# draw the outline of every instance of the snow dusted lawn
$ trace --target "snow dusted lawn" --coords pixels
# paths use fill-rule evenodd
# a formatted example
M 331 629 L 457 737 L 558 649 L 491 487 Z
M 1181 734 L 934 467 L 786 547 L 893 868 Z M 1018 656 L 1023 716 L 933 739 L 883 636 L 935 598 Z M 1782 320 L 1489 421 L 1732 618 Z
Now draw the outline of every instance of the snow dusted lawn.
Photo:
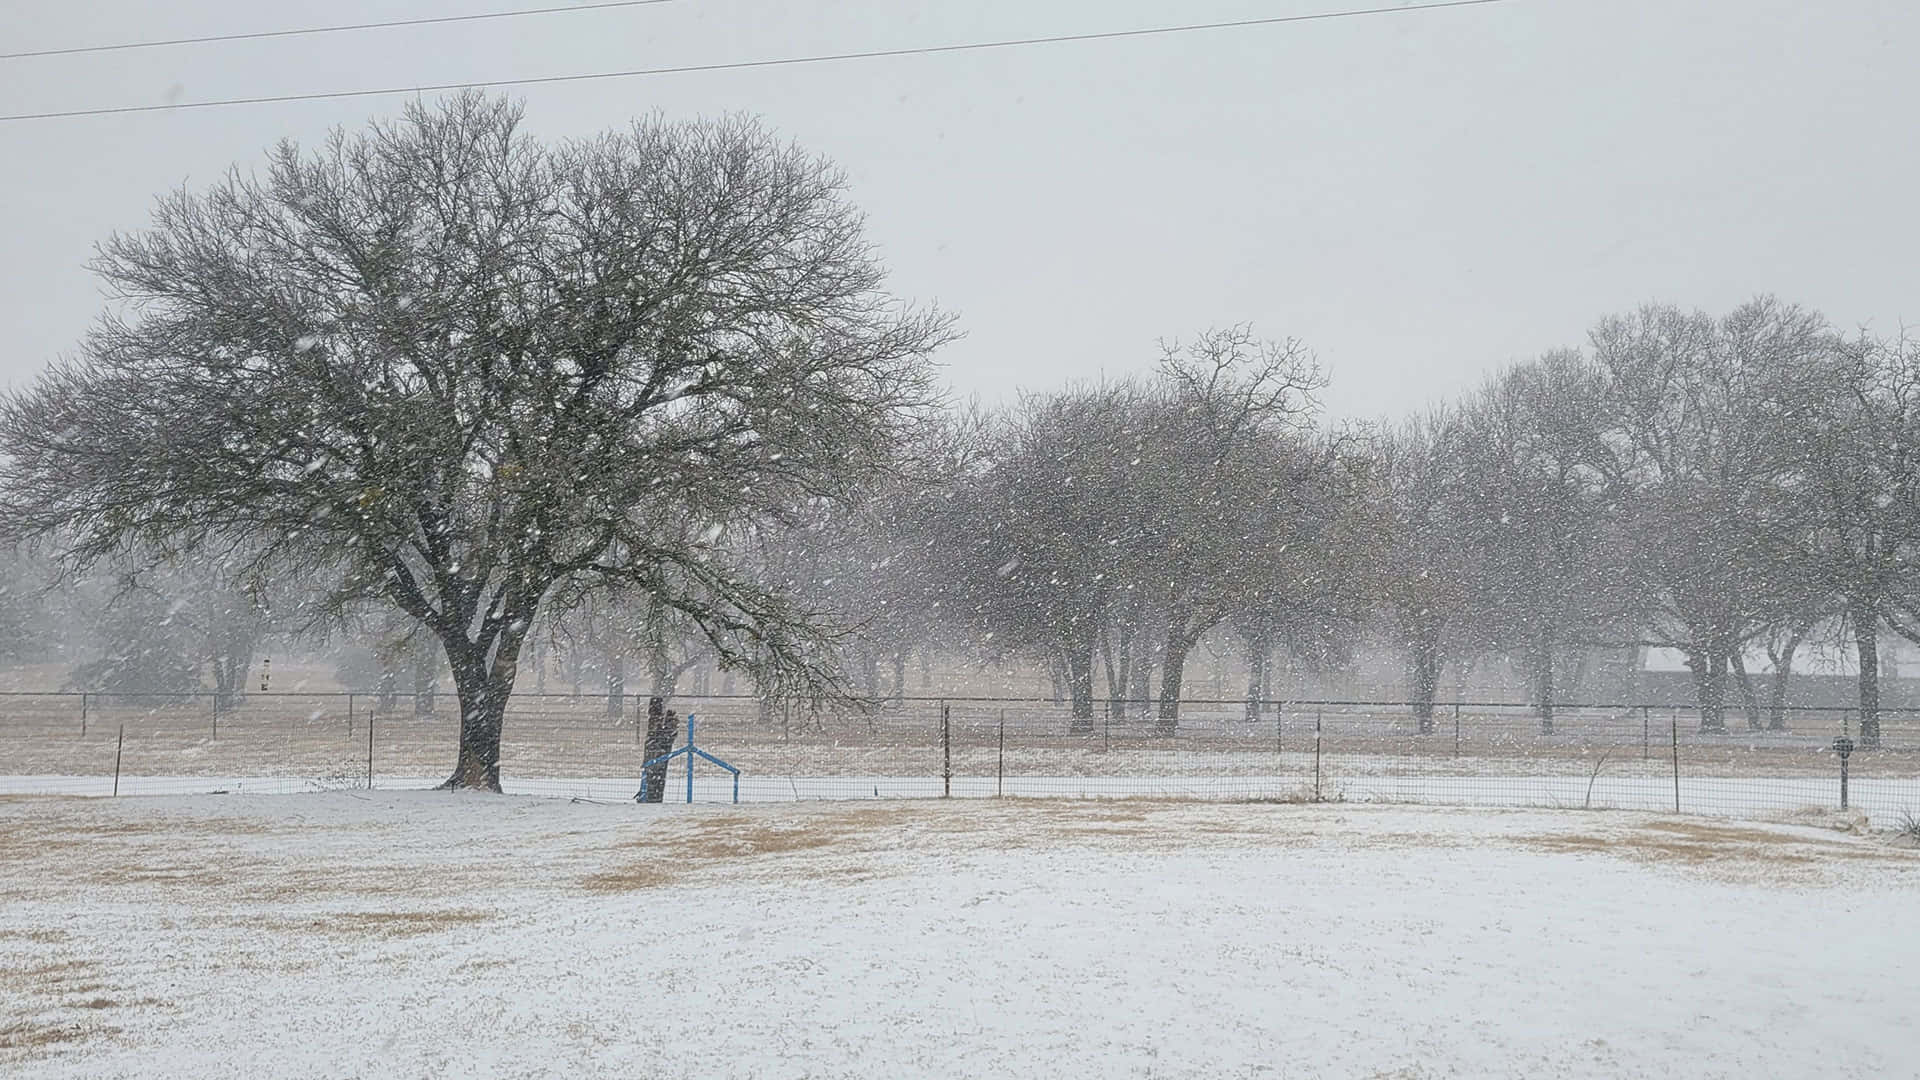
M 481 1076 L 760 1077 L 1920 1077 L 1919 855 L 1868 839 L 1811 829 L 1599 812 L 1042 800 L 645 807 L 392 791 L 300 795 L 0 800 L 0 1075 L 47 1077 Z

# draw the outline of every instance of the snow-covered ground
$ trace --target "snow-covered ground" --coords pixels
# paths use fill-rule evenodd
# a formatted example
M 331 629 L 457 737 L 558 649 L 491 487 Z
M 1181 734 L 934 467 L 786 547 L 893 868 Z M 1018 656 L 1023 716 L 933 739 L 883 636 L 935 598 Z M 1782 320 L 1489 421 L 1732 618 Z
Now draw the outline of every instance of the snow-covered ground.
M 647 806 L 395 791 L 0 802 L 0 1074 L 38 1077 L 477 1076 L 816 1077 L 1920 1077 L 1920 936 L 1911 932 L 1920 856 L 1869 836 L 1616 812 L 1055 800 Z

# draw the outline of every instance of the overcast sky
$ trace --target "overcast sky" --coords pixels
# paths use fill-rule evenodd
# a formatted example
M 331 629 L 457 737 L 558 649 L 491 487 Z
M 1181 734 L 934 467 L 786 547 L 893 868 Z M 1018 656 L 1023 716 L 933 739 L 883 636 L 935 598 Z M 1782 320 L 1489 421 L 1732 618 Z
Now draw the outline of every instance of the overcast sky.
M 1842 325 L 1920 323 L 1920 5 L 1907 0 L 1513 0 L 1488 6 L 1122 40 L 796 67 L 586 82 L 521 89 L 535 133 L 584 136 L 654 110 L 675 118 L 742 110 L 843 165 L 901 293 L 955 310 L 968 336 L 942 356 L 952 385 L 987 398 L 1150 365 L 1157 341 L 1232 321 L 1307 341 L 1333 375 L 1327 405 L 1339 416 L 1392 416 L 1471 388 L 1497 366 L 1580 340 L 1597 316 L 1655 299 L 1721 311 L 1763 290 L 1820 308 Z M 266 41 L 0 61 L 0 113 L 521 77 L 961 42 L 1339 10 L 1352 0 L 678 0 L 657 6 Z M 0 124 L 0 378 L 16 383 L 72 347 L 102 301 L 84 262 L 110 231 L 141 227 L 158 192 L 252 164 L 281 135 L 307 141 L 401 107 L 387 97 Z M 547 5 L 557 0 L 367 0 L 316 5 L 205 0 L 3 0 L 0 52 Z

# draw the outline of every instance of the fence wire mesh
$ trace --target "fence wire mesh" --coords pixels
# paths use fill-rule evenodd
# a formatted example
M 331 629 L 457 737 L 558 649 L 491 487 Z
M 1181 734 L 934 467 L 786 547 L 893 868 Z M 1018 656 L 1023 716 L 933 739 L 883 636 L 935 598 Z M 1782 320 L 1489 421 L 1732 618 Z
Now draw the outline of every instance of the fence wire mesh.
M 1920 810 L 1920 712 L 1882 710 L 1877 741 L 1861 731 L 1857 710 L 1790 708 L 1779 723 L 1759 722 L 1730 709 L 1724 731 L 1704 730 L 1699 711 L 1635 704 L 1556 706 L 1549 721 L 1530 705 L 1440 702 L 1425 722 L 1408 703 L 1186 700 L 1170 722 L 1151 703 L 1096 702 L 1090 717 L 1048 700 L 903 698 L 857 706 L 824 707 L 734 696 L 673 699 L 676 712 L 698 716 L 699 745 L 742 769 L 742 800 L 956 797 L 1155 797 L 1640 809 L 1739 817 L 1772 817 L 1848 806 L 1887 823 Z M 222 701 L 208 695 L 12 693 L 0 697 L 0 791 L 98 795 L 428 787 L 448 773 L 459 731 L 452 697 L 382 699 L 379 695 L 263 693 Z M 640 785 L 645 698 L 517 693 L 508 709 L 501 757 L 508 791 L 612 800 L 630 798 Z M 696 800 L 731 799 L 732 779 L 704 766 L 693 777 Z M 1853 740 L 1843 794 L 1839 738 Z M 678 764 L 667 797 L 685 798 Z

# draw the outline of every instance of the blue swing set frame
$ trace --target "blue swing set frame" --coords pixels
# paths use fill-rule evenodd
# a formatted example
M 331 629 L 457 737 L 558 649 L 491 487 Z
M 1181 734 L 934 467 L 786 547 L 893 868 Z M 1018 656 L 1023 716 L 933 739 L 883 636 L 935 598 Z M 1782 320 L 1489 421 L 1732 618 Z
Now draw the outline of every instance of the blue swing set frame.
M 736 805 L 739 801 L 739 782 L 741 770 L 701 749 L 695 743 L 695 713 L 687 716 L 687 741 L 683 746 L 643 763 L 641 787 L 634 797 L 635 802 L 646 802 L 648 793 L 646 770 L 664 763 L 670 764 L 673 758 L 686 756 L 686 802 L 693 803 L 694 787 L 694 760 L 696 756 L 727 771 L 732 775 L 733 785 L 732 800 Z

